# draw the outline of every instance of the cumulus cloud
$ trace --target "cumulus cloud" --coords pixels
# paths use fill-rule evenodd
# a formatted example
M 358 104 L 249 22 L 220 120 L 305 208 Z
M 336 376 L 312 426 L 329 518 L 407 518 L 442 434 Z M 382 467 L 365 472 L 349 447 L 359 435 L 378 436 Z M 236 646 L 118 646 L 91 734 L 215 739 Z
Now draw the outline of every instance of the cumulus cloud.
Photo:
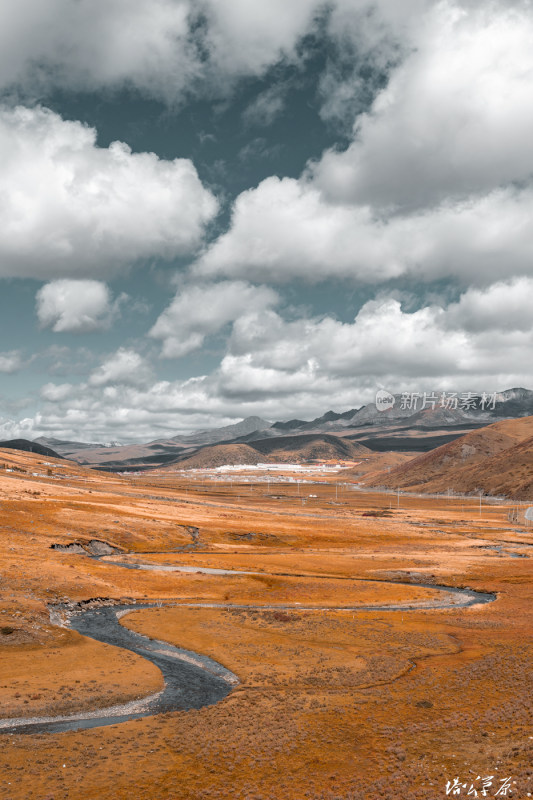
M 314 181 L 335 202 L 370 203 L 380 206 L 421 207 L 454 196 L 463 197 L 531 176 L 533 165 L 530 144 L 533 134 L 533 110 L 529 100 L 533 75 L 533 53 L 530 44 L 533 33 L 533 18 L 529 4 L 470 4 L 448 0 L 436 4 L 420 19 L 413 51 L 391 74 L 388 84 L 378 95 L 370 111 L 356 119 L 351 146 L 345 152 L 329 151 L 312 169 Z
M 74 393 L 74 388 L 72 384 L 68 383 L 60 384 L 56 384 L 49 382 L 41 387 L 40 392 L 41 397 L 46 400 L 53 403 L 69 399 Z
M 200 347 L 208 335 L 217 333 L 226 325 L 236 319 L 244 312 L 263 309 L 274 305 L 280 300 L 276 292 L 264 286 L 256 287 L 241 281 L 224 281 L 216 284 L 196 285 L 186 286 L 178 292 L 170 305 L 160 316 L 150 331 L 150 336 L 163 341 L 162 356 L 167 357 L 180 357 Z
M 42 287 L 36 294 L 36 312 L 42 328 L 51 328 L 55 332 L 85 333 L 104 330 L 110 327 L 114 313 L 118 313 L 118 302 L 113 303 L 111 292 L 106 284 L 98 281 L 90 280 L 74 280 L 64 279 L 51 282 Z
M 342 323 L 330 317 L 318 319 L 301 319 L 288 322 L 272 311 L 261 319 L 251 317 L 242 319 L 236 324 L 232 341 L 232 351 L 238 359 L 256 369 L 275 370 L 290 376 L 305 367 L 313 366 L 316 377 L 394 376 L 415 375 L 422 378 L 461 373 L 461 360 L 467 348 L 467 341 L 462 330 L 449 331 L 447 337 L 442 337 L 442 308 L 426 307 L 410 313 L 403 311 L 400 301 L 392 297 L 366 302 L 352 323 Z
M 260 75 L 269 67 L 281 59 L 293 59 L 297 57 L 296 46 L 302 36 L 308 32 L 315 16 L 324 4 L 318 0 L 291 0 L 290 4 L 282 0 L 272 0 L 268 3 L 251 3 L 246 0 L 230 0 L 222 4 L 216 0 L 204 0 L 204 9 L 208 23 L 206 42 L 212 63 L 225 75 Z
M 313 18 L 322 5 L 321 0 L 271 0 L 268 4 L 252 3 L 242 0 L 136 0 L 21 0 L 3 8 L 0 17 L 0 72 L 4 86 L 38 87 L 43 91 L 52 86 L 78 90 L 132 87 L 147 95 L 173 103 L 192 91 L 229 91 L 238 77 L 259 75 L 279 60 L 296 58 L 296 45 L 312 24 Z
M 348 274 L 359 266 L 359 273 L 373 275 L 378 264 L 378 277 L 388 278 L 395 267 L 386 263 L 394 255 L 384 252 L 384 240 L 375 240 L 372 229 L 372 216 L 369 208 L 355 209 L 333 206 L 323 201 L 319 191 L 296 179 L 271 177 L 262 182 L 257 188 L 242 193 L 235 202 L 229 231 L 221 236 L 198 260 L 194 270 L 203 275 L 215 275 L 219 274 L 257 279 L 261 274 L 273 280 L 285 281 L 297 277 L 313 281 L 331 274 Z
M 0 373 L 12 374 L 18 372 L 23 366 L 23 360 L 21 354 L 17 351 L 11 351 L 9 352 L 0 352 Z
M 449 306 L 431 305 L 406 312 L 398 298 L 385 295 L 365 303 L 352 323 L 344 323 L 329 317 L 288 321 L 272 310 L 241 318 L 235 324 L 228 354 L 222 362 L 220 388 L 233 394 L 239 386 L 242 393 L 249 386 L 256 395 L 261 387 L 265 398 L 282 390 L 292 395 L 298 386 L 312 385 L 320 396 L 322 385 L 356 386 L 359 380 L 363 385 L 389 383 L 401 387 L 407 384 L 444 389 L 459 385 L 474 390 L 483 389 L 484 382 L 493 386 L 496 375 L 505 385 L 532 379 L 527 353 L 533 345 L 533 320 L 526 327 L 523 316 L 515 320 L 503 308 L 513 286 L 495 285 L 485 292 L 467 291 L 458 302 Z M 491 313 L 491 324 L 474 329 L 467 310 L 477 303 L 479 309 Z
M 99 367 L 92 372 L 89 378 L 89 386 L 102 387 L 119 384 L 124 385 L 143 385 L 148 381 L 151 375 L 150 367 L 144 358 L 135 350 L 121 347 L 107 358 Z
M 358 114 L 367 109 L 393 69 L 408 55 L 414 44 L 416 32 L 424 15 L 431 6 L 432 0 L 404 0 L 400 3 L 386 0 L 358 4 L 351 0 L 335 0 L 329 7 L 329 15 L 327 31 L 329 36 L 328 59 L 319 80 L 320 116 L 327 121 L 340 122 L 349 129 Z
M 532 305 L 533 291 L 533 278 L 522 277 L 496 283 L 483 290 L 470 288 L 463 294 L 458 302 L 449 306 L 448 313 L 449 325 L 457 327 L 462 326 L 465 330 L 475 332 L 494 332 L 511 331 L 531 332 L 533 325 Z
M 0 416 L 0 440 L 6 441 L 18 438 L 23 438 L 30 439 L 36 438 L 39 434 L 35 427 L 37 421 L 33 418 L 24 418 L 20 420 L 15 420 Z
M 387 84 L 379 92 L 369 112 L 357 116 L 349 148 L 328 150 L 316 163 L 310 163 L 300 179 L 270 177 L 235 200 L 230 228 L 204 252 L 195 265 L 196 274 L 279 281 L 298 279 L 318 281 L 333 277 L 380 283 L 407 274 L 426 280 L 454 277 L 464 283 L 488 284 L 511 275 L 532 275 L 533 235 L 529 222 L 533 208 L 533 161 L 530 144 L 533 137 L 533 108 L 528 100 L 533 79 L 533 17 L 528 3 L 484 4 L 473 0 L 413 1 L 407 10 L 384 0 L 379 4 L 380 14 L 362 17 L 363 37 L 374 54 L 383 70 L 396 52 Z M 330 29 L 341 42 L 344 34 L 353 52 L 357 38 L 349 2 L 337 1 L 333 8 Z M 402 48 L 391 35 L 397 15 L 406 29 L 398 35 Z
M 453 276 L 462 281 L 487 283 L 513 272 L 527 274 L 533 270 L 533 232 L 530 221 L 533 210 L 533 188 L 505 188 L 475 199 L 456 203 L 444 203 L 438 207 L 407 215 L 381 216 L 371 206 L 333 204 L 327 201 L 316 186 L 303 180 L 270 178 L 265 180 L 255 189 L 242 193 L 235 202 L 230 229 L 211 245 L 195 263 L 195 273 L 202 275 L 220 275 L 285 282 L 295 278 L 317 282 L 334 276 L 368 282 L 382 282 L 409 273 L 425 280 Z
M 320 31 L 328 37 L 330 56 L 335 52 L 342 63 L 349 63 L 360 58 L 370 58 L 377 69 L 387 66 L 400 47 L 409 44 L 414 25 L 434 0 L 405 0 L 400 4 L 390 0 L 301 0 L 270 0 L 269 4 L 236 0 L 131 0 L 20 0 L 16 4 L 6 5 L 0 10 L 0 88 L 42 95 L 51 89 L 86 90 L 133 88 L 144 95 L 174 104 L 193 94 L 229 96 L 239 79 L 264 76 L 273 65 L 302 62 L 306 35 L 317 30 L 316 20 L 320 19 Z M 334 96 L 345 100 L 354 91 L 342 69 L 337 86 L 330 83 L 325 105 Z
M 5 85 L 31 85 L 46 88 L 51 85 L 72 89 L 116 88 L 129 83 L 144 92 L 163 96 L 179 94 L 198 73 L 199 63 L 194 43 L 190 38 L 190 21 L 191 3 L 186 0 L 105 0 L 73 2 L 69 0 L 22 0 L 2 10 L 0 71 Z
M 46 279 L 65 276 L 98 276 L 116 272 L 135 261 L 152 257 L 170 258 L 193 251 L 202 239 L 204 228 L 217 212 L 217 200 L 203 186 L 191 161 L 187 159 L 161 160 L 153 153 L 133 153 L 125 143 L 114 142 L 107 149 L 96 146 L 96 130 L 77 122 L 65 121 L 58 115 L 44 108 L 0 107 L 0 205 L 3 223 L 0 232 L 0 277 L 34 277 Z

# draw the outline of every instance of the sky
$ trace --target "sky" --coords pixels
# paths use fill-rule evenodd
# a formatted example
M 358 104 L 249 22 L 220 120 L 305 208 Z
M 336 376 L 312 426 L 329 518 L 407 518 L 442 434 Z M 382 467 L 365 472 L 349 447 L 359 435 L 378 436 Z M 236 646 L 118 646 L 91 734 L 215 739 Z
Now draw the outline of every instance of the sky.
M 20 0 L 0 6 L 0 439 L 50 437 L 90 442 L 145 441 L 231 423 L 254 414 L 269 420 L 315 417 L 330 409 L 342 411 L 373 401 L 377 391 L 495 391 L 521 386 L 533 389 L 533 4 L 528 0 L 187 0 Z

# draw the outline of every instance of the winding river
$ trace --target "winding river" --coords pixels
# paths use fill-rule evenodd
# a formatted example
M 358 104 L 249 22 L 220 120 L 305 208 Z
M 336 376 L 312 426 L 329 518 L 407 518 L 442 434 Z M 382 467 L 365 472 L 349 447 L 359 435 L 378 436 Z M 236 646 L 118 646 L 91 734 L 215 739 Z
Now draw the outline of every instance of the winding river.
M 101 642 L 126 649 L 152 662 L 161 670 L 165 684 L 164 689 L 157 694 L 120 705 L 62 716 L 8 719 L 0 721 L 0 733 L 13 734 L 53 733 L 104 726 L 164 713 L 199 708 L 213 704 L 223 699 L 239 681 L 236 676 L 220 664 L 203 655 L 179 648 L 162 641 L 154 640 L 129 630 L 120 624 L 120 618 L 129 611 L 158 607 L 162 603 L 138 603 L 85 609 L 69 615 L 67 625 L 81 634 Z M 457 588 L 434 584 L 366 579 L 366 582 L 390 583 L 432 589 L 437 593 L 434 600 L 392 605 L 356 606 L 306 606 L 299 604 L 259 605 L 207 602 L 167 602 L 164 606 L 253 610 L 330 611 L 399 611 L 462 608 L 495 600 L 496 595 L 463 588 Z M 283 573 L 256 573 L 198 567 L 137 564 L 112 561 L 113 565 L 133 569 L 143 569 L 202 572 L 209 574 L 242 574 L 279 575 Z M 326 579 L 346 579 L 341 577 L 306 575 Z

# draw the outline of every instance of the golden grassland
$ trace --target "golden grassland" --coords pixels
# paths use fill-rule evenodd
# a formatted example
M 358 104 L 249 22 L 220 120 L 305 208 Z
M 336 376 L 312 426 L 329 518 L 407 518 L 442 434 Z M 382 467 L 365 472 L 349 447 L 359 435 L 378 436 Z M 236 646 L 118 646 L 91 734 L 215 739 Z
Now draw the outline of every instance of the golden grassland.
M 97 597 L 248 605 L 252 608 L 165 607 L 133 611 L 120 620 L 129 628 L 210 656 L 237 673 L 240 683 L 221 703 L 195 711 L 171 713 L 113 726 L 60 734 L 0 736 L 0 797 L 5 800 L 116 799 L 140 800 L 216 798 L 263 800 L 411 798 L 444 798 L 446 781 L 458 776 L 468 783 L 480 775 L 494 775 L 494 795 L 500 775 L 516 781 L 514 797 L 527 797 L 533 782 L 533 729 L 531 708 L 532 618 L 532 531 L 508 522 L 508 505 L 479 505 L 478 499 L 400 497 L 354 491 L 329 484 L 244 484 L 235 479 L 221 483 L 170 473 L 125 478 L 90 471 L 51 459 L 5 451 L 0 462 L 25 472 L 0 472 L 0 698 L 3 718 L 92 709 L 151 694 L 161 686 L 160 671 L 140 657 L 50 625 L 47 603 Z M 408 584 L 409 580 L 497 592 L 496 603 L 444 610 L 407 608 L 434 596 L 437 591 Z M 226 575 L 125 569 L 115 562 L 127 559 L 156 566 L 184 565 L 260 573 L 256 575 Z M 95 540 L 105 541 L 123 552 L 97 561 L 81 553 L 54 551 L 51 545 Z M 405 603 L 405 611 L 336 610 L 343 605 L 382 605 Z

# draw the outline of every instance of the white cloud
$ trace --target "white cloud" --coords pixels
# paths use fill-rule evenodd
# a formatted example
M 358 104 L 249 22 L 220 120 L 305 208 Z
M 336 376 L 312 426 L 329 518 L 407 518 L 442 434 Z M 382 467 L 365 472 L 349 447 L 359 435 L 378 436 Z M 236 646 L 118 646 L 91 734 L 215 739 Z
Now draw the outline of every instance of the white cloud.
M 309 387 L 326 404 L 327 391 L 338 389 L 345 395 L 351 386 L 354 393 L 352 404 L 356 402 L 357 386 L 386 385 L 424 389 L 447 389 L 459 387 L 465 390 L 480 390 L 489 387 L 531 384 L 533 377 L 528 354 L 533 346 L 533 319 L 525 326 L 523 316 L 513 321 L 511 309 L 507 315 L 503 309 L 510 290 L 509 286 L 493 286 L 486 293 L 467 291 L 458 302 L 447 307 L 433 305 L 407 312 L 396 298 L 384 296 L 368 302 L 363 306 L 352 323 L 343 323 L 329 317 L 286 321 L 272 310 L 243 317 L 235 324 L 228 354 L 221 364 L 219 389 L 224 395 L 245 397 L 248 391 L 265 400 L 282 392 L 290 396 L 291 409 L 295 398 Z M 473 331 L 467 315 L 477 293 L 478 305 L 488 307 L 496 324 Z M 495 299 L 500 292 L 500 314 L 498 320 Z
M 530 332 L 533 326 L 532 304 L 533 300 L 533 278 L 522 277 L 496 283 L 483 290 L 471 288 L 464 293 L 456 304 L 452 304 L 448 309 L 449 324 L 455 327 L 463 326 L 465 330 L 475 332 L 489 332 L 513 331 Z
M 40 394 L 43 399 L 53 403 L 66 400 L 72 396 L 75 391 L 73 385 L 69 383 L 57 384 L 50 382 L 41 387 Z
M 121 347 L 104 361 L 101 366 L 94 370 L 89 377 L 89 385 L 97 387 L 120 384 L 125 385 L 142 385 L 146 383 L 151 375 L 151 371 L 147 362 L 140 354 L 131 349 Z
M 75 0 L 20 0 L 0 6 L 0 86 L 40 96 L 55 88 L 88 91 L 128 88 L 173 104 L 193 93 L 229 95 L 239 78 L 263 76 L 275 63 L 301 63 L 303 37 L 315 29 L 315 19 L 328 9 L 327 35 L 330 43 L 345 54 L 345 59 L 362 56 L 378 67 L 386 67 L 418 40 L 416 35 L 428 10 L 443 5 L 435 0 L 355 0 L 270 0 L 268 4 L 242 0 Z M 349 97 L 353 90 L 345 76 L 340 79 L 339 97 Z M 457 6 L 468 10 L 483 4 L 478 0 L 457 0 Z M 507 6 L 521 7 L 521 0 L 507 0 Z M 335 87 L 330 86 L 329 95 L 337 95 Z
M 35 432 L 35 420 L 31 418 L 26 418 L 19 420 L 15 420 L 3 417 L 0 417 L 0 441 L 7 441 L 19 438 L 24 438 L 31 439 L 36 438 L 39 434 Z
M 468 352 L 468 342 L 462 330 L 448 331 L 446 338 L 442 334 L 442 309 L 438 307 L 425 307 L 411 313 L 404 312 L 398 299 L 385 297 L 365 304 L 352 323 L 343 323 L 329 317 L 318 319 L 302 319 L 287 323 L 273 311 L 259 319 L 252 315 L 239 321 L 236 325 L 231 343 L 237 358 L 257 369 L 274 370 L 286 373 L 287 379 L 304 367 L 314 366 L 315 377 L 396 376 L 438 377 L 462 372 L 462 359 Z
M 0 352 L 0 373 L 4 373 L 11 374 L 19 371 L 23 366 L 23 359 L 18 351 L 11 351 L 9 352 Z
M 319 81 L 320 115 L 324 120 L 344 123 L 347 127 L 353 125 L 356 116 L 366 109 L 385 78 L 406 56 L 413 45 L 414 35 L 433 0 L 404 0 L 400 3 L 395 0 L 377 0 L 373 3 L 356 3 L 352 0 L 336 0 L 330 7 L 328 34 L 330 38 L 329 56 Z
M 124 143 L 114 142 L 107 148 L 96 147 L 96 131 L 78 122 L 68 122 L 48 109 L 0 108 L 0 206 L 2 213 L 2 227 L 0 231 L 0 277 L 34 277 L 47 279 L 64 276 L 106 276 L 138 260 L 157 256 L 168 258 L 192 252 L 202 239 L 205 224 L 217 213 L 217 203 L 213 195 L 202 186 L 192 162 L 186 159 L 160 160 L 154 153 L 133 153 Z
M 426 280 L 453 277 L 464 283 L 486 284 L 514 275 L 532 275 L 533 232 L 529 221 L 533 212 L 533 107 L 529 100 L 533 78 L 533 17 L 529 3 L 485 4 L 472 0 L 412 1 L 405 12 L 403 4 L 380 2 L 380 15 L 357 16 L 350 1 L 337 0 L 330 23 L 331 34 L 353 51 L 359 38 L 372 50 L 371 60 L 383 67 L 395 52 L 398 63 L 391 71 L 389 82 L 378 94 L 370 111 L 357 117 L 351 145 L 343 152 L 333 149 L 308 167 L 300 179 L 269 177 L 256 188 L 242 193 L 235 202 L 230 228 L 202 254 L 195 266 L 197 274 L 284 282 L 295 278 L 316 281 L 334 277 L 379 283 L 407 274 Z M 358 18 L 363 32 L 354 24 Z M 341 96 L 347 88 L 339 85 Z
M 335 276 L 369 282 L 381 282 L 409 273 L 423 279 L 456 276 L 460 281 L 485 283 L 508 276 L 510 272 L 529 274 L 533 268 L 533 231 L 530 221 L 533 210 L 533 188 L 498 190 L 474 200 L 443 204 L 436 208 L 405 216 L 381 217 L 369 206 L 338 205 L 327 202 L 316 187 L 301 180 L 270 178 L 265 180 L 255 189 L 242 193 L 235 202 L 230 229 L 211 245 L 195 264 L 195 272 L 200 275 L 219 275 L 285 282 L 295 278 L 316 282 Z
M 0 70 L 4 86 L 14 85 L 45 87 L 52 85 L 74 89 L 116 88 L 129 83 L 144 92 L 163 96 L 179 94 L 197 74 L 199 66 L 193 42 L 189 40 L 191 3 L 186 0 L 88 0 L 19 0 L 16 4 L 2 6 L 0 21 Z
M 289 3 L 284 0 L 271 0 L 267 3 L 252 3 L 247 0 L 227 0 L 223 3 L 213 0 L 204 0 L 204 7 L 209 23 L 206 41 L 213 65 L 226 76 L 260 75 L 272 64 L 282 59 L 292 59 L 296 57 L 295 48 L 300 38 L 309 30 L 314 17 L 323 4 L 320 0 L 293 0 Z
M 36 297 L 36 312 L 42 328 L 51 328 L 55 332 L 85 333 L 104 330 L 110 327 L 114 313 L 118 312 L 118 305 L 112 302 L 112 295 L 106 284 L 98 281 L 90 280 L 76 280 L 62 279 L 47 284 L 38 291 Z
M 163 341 L 163 357 L 180 357 L 200 347 L 208 335 L 216 333 L 247 311 L 263 309 L 276 304 L 279 298 L 273 290 L 263 286 L 255 287 L 240 281 L 228 281 L 215 284 L 186 286 L 179 291 L 170 305 L 160 316 L 150 332 L 150 336 Z
M 324 202 L 317 190 L 295 179 L 270 177 L 262 182 L 257 189 L 244 192 L 235 201 L 230 230 L 216 241 L 197 262 L 196 271 L 204 275 L 219 274 L 257 279 L 262 275 L 273 280 L 288 281 L 295 277 L 316 281 L 330 274 L 349 275 L 357 271 L 359 277 L 387 278 L 401 270 L 400 265 L 395 265 L 396 258 L 384 240 L 376 238 L 372 229 L 372 216 L 369 208 L 353 209 L 330 205 Z
M 316 11 L 322 6 L 321 0 L 270 0 L 269 4 L 251 3 L 246 0 L 141 0 L 19 0 L 16 4 L 4 4 L 0 10 L 0 72 L 3 86 L 21 86 L 27 90 L 60 87 L 77 90 L 133 87 L 141 92 L 173 103 L 192 91 L 211 90 L 230 91 L 235 80 L 243 76 L 260 75 L 279 59 L 296 59 L 296 44 L 309 29 Z
M 351 145 L 345 152 L 329 151 L 312 170 L 315 183 L 335 202 L 361 203 L 412 208 L 437 203 L 448 197 L 488 191 L 500 185 L 530 177 L 533 171 L 533 161 L 530 144 L 533 137 L 533 109 L 530 99 L 533 76 L 533 17 L 529 4 L 501 5 L 494 3 L 477 5 L 446 0 L 432 5 L 429 13 L 420 19 L 412 53 L 392 73 L 387 87 L 378 95 L 371 110 L 357 119 Z

